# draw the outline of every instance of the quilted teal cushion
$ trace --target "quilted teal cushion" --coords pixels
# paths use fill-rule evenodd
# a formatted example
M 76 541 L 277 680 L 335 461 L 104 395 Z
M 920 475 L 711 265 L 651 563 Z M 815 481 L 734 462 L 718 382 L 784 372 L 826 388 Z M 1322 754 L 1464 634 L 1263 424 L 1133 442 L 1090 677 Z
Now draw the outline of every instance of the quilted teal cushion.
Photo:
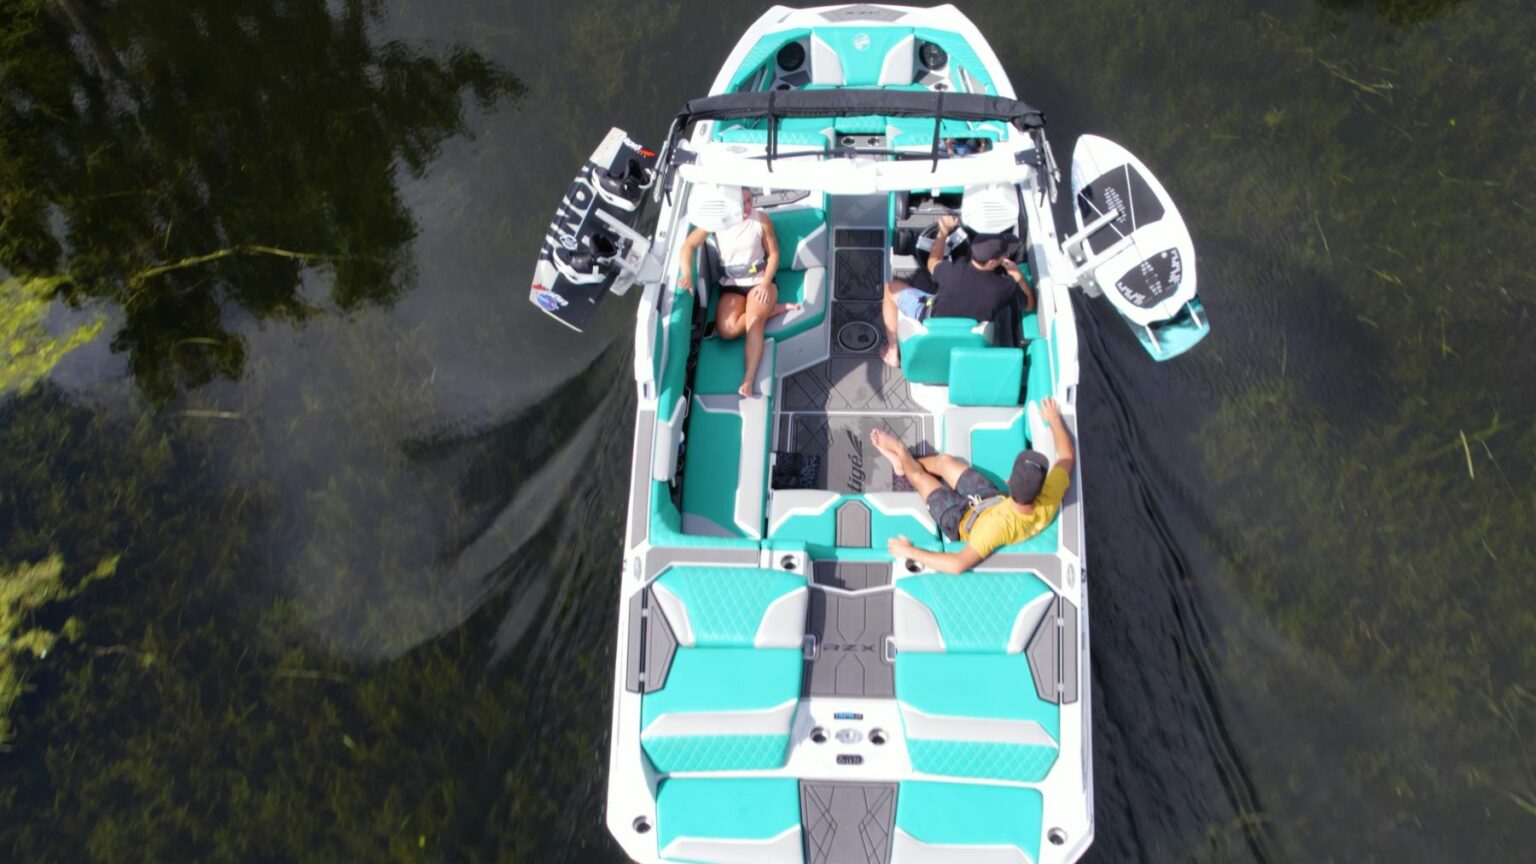
M 1042 580 L 1029 573 L 971 572 L 955 575 L 930 573 L 902 578 L 896 584 L 896 589 L 923 604 L 932 612 L 948 652 L 1005 652 L 1018 615 L 1027 605 L 1050 590 Z
M 702 648 L 678 648 L 663 687 L 642 697 L 641 746 L 659 772 L 690 771 L 761 770 L 779 768 L 787 761 L 792 714 L 778 710 L 799 698 L 804 655 L 796 649 Z M 668 733 L 652 725 L 668 715 L 715 714 L 707 729 L 699 729 L 697 734 Z M 780 729 L 764 735 L 760 719 L 763 714 L 782 714 Z M 757 716 L 743 733 L 730 716 L 733 712 Z
M 1052 767 L 1059 753 L 1058 748 L 1052 746 L 951 740 L 909 740 L 908 751 L 914 770 L 925 774 L 1022 782 L 1037 782 L 1043 779 Z
M 805 577 L 799 574 L 776 570 L 748 568 L 677 566 L 666 571 L 655 583 L 677 597 L 683 604 L 697 647 L 751 647 L 765 614 L 774 602 L 806 586 Z

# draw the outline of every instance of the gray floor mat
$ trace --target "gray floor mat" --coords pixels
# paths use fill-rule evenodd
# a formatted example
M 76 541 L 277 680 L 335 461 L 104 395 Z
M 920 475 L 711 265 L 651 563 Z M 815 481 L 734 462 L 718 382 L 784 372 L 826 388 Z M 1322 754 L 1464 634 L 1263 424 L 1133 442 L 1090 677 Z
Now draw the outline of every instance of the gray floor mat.
M 908 383 L 899 369 L 886 366 L 875 356 L 837 356 L 824 363 L 792 375 L 784 380 L 782 410 L 789 412 L 856 412 L 923 413 L 923 408 L 912 400 Z
M 804 824 L 805 857 L 808 864 L 884 864 L 890 859 L 898 785 L 894 783 L 870 783 L 864 784 L 818 781 L 802 781 L 800 785 L 801 811 Z
M 931 445 L 933 430 L 931 417 L 916 414 L 868 415 L 812 413 L 785 413 L 781 418 L 780 438 L 791 452 L 816 455 L 819 459 L 815 488 L 832 490 L 845 494 L 888 491 L 910 491 L 911 487 L 904 478 L 896 478 L 888 462 L 876 449 L 870 439 L 871 430 L 879 427 L 899 438 L 918 454 L 935 452 Z
M 834 299 L 838 301 L 879 301 L 884 293 L 885 257 L 883 250 L 865 249 L 836 249 L 835 254 L 835 272 Z

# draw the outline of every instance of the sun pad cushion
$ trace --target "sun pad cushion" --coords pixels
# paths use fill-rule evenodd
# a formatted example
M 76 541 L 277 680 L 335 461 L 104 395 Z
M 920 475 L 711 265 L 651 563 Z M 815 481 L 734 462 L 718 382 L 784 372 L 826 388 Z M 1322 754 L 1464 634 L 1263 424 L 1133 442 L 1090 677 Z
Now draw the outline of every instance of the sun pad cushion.
M 799 782 L 791 778 L 687 778 L 664 779 L 657 794 L 657 849 L 666 861 L 752 861 L 764 864 L 797 864 L 802 863 Z
M 1006 859 L 997 856 L 995 847 L 1015 847 L 1022 855 L 1018 862 L 1038 860 L 1043 824 L 1043 798 L 1039 790 L 1015 787 L 920 781 L 905 781 L 899 785 L 895 825 L 896 833 L 890 864 L 929 864 L 935 860 L 965 864 L 969 859 L 968 852 L 992 864 Z

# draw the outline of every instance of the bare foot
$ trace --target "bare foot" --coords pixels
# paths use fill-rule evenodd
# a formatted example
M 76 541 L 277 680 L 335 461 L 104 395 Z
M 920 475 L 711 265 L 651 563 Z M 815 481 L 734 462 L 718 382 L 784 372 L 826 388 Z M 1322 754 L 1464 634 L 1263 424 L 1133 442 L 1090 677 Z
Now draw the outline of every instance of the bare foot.
M 895 342 L 888 341 L 884 348 L 880 351 L 880 356 L 883 362 L 888 366 L 894 368 L 899 367 L 900 363 L 899 358 L 899 348 Z
M 738 394 L 743 398 L 755 398 L 755 393 L 754 382 L 745 379 L 738 389 Z
M 894 476 L 899 477 L 905 476 L 904 457 L 908 455 L 905 445 L 882 429 L 874 429 L 871 433 L 871 440 L 882 455 L 891 463 Z
M 775 305 L 769 317 L 770 318 L 785 314 L 792 311 L 797 311 L 804 307 L 802 303 L 780 303 Z

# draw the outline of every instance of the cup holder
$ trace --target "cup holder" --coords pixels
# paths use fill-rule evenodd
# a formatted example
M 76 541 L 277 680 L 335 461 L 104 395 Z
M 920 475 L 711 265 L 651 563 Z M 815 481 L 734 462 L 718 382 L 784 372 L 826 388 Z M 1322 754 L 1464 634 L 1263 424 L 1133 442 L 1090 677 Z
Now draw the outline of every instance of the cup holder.
M 638 816 L 633 820 L 632 825 L 634 831 L 639 834 L 647 834 L 651 829 L 651 824 L 649 820 L 646 816 Z
M 837 332 L 837 342 L 844 350 L 855 353 L 867 352 L 876 346 L 880 338 L 878 329 L 871 323 L 863 321 L 851 321 L 840 326 Z
M 916 561 L 908 558 L 905 562 L 905 568 L 910 573 L 919 573 L 923 567 Z
M 810 736 L 811 740 L 817 744 L 823 744 L 829 739 L 826 730 L 822 727 L 813 727 Z
M 1067 836 L 1066 832 L 1059 828 L 1051 828 L 1046 837 L 1052 845 L 1059 846 L 1064 845 L 1067 840 Z
M 873 745 L 878 746 L 884 745 L 888 739 L 885 730 L 876 728 L 869 731 L 868 739 Z
M 781 558 L 780 563 L 781 568 L 787 571 L 792 571 L 796 569 L 797 564 L 794 555 L 786 555 Z

